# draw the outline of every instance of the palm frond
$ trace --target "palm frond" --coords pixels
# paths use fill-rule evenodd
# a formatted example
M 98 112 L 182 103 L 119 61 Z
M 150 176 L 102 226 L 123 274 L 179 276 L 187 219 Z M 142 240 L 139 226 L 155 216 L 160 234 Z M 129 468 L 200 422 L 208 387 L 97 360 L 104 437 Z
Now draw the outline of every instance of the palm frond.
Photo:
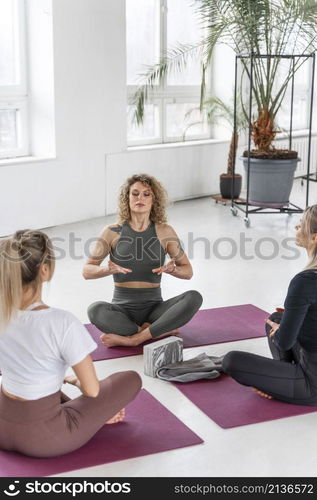
M 202 39 L 195 45 L 179 45 L 167 52 L 158 63 L 147 68 L 140 76 L 140 84 L 133 98 L 132 102 L 135 107 L 135 121 L 140 124 L 144 118 L 144 106 L 150 95 L 163 79 L 171 72 L 181 73 L 192 57 L 201 61 L 200 111 L 206 104 L 206 75 L 210 65 L 216 44 L 222 43 L 230 47 L 238 54 L 257 55 L 261 54 L 278 55 L 311 53 L 317 50 L 317 0 L 193 0 L 193 5 L 203 30 Z M 289 75 L 276 86 L 281 65 L 281 58 L 260 58 L 254 59 L 252 92 L 258 110 L 266 110 L 273 119 L 284 98 L 288 84 L 293 74 L 301 67 L 302 61 L 291 67 Z M 241 59 L 243 78 L 250 78 L 250 59 Z M 240 107 L 242 115 L 247 118 L 248 113 L 240 96 Z M 228 116 L 228 111 L 223 108 L 223 112 Z
M 233 99 L 228 103 L 225 102 L 218 97 L 211 97 L 203 102 L 203 111 L 201 120 L 196 119 L 187 125 L 183 134 L 183 139 L 188 131 L 193 125 L 207 123 L 210 125 L 224 125 L 230 132 L 232 135 L 234 128 L 234 106 Z M 238 95 L 236 114 L 236 133 L 239 134 L 240 132 L 248 127 L 248 119 L 246 118 L 240 105 L 240 95 Z M 201 111 L 201 107 L 193 107 L 185 113 L 185 120 L 188 120 L 194 114 Z
M 190 59 L 198 59 L 206 42 L 203 40 L 193 44 L 180 44 L 169 50 L 160 58 L 159 62 L 151 66 L 145 66 L 145 70 L 137 76 L 139 84 L 137 89 L 130 101 L 130 105 L 134 106 L 135 110 L 133 119 L 137 124 L 141 124 L 144 119 L 144 106 L 148 98 L 150 91 L 160 84 L 160 82 L 170 74 L 174 74 L 181 73 Z

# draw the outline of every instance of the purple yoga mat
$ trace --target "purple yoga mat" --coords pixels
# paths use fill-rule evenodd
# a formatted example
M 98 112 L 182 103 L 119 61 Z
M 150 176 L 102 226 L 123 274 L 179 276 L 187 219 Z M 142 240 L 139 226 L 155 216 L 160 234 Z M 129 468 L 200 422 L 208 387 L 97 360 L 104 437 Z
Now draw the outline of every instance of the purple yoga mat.
M 187 398 L 216 423 L 223 428 L 229 428 L 263 422 L 288 417 L 311 413 L 317 411 L 317 407 L 295 405 L 282 402 L 274 399 L 268 400 L 258 395 L 249 387 L 241 385 L 230 377 L 223 374 L 220 378 L 211 380 L 202 380 L 189 383 L 173 383 Z
M 132 458 L 203 443 L 203 441 L 157 400 L 146 391 L 142 390 L 135 400 L 127 406 L 125 422 L 105 426 L 85 445 L 79 449 L 66 455 L 55 458 L 31 458 L 16 453 L 0 451 L 0 477 L 29 477 L 46 476 Z
M 184 348 L 234 341 L 265 336 L 264 330 L 265 320 L 270 314 L 250 304 L 234 306 L 202 310 L 198 311 L 189 323 L 180 328 L 180 336 L 184 342 Z M 86 324 L 86 327 L 94 339 L 98 343 L 98 347 L 92 354 L 93 360 L 96 361 L 143 354 L 143 346 L 133 347 L 116 347 L 108 348 L 102 345 L 99 338 L 102 333 L 94 325 Z

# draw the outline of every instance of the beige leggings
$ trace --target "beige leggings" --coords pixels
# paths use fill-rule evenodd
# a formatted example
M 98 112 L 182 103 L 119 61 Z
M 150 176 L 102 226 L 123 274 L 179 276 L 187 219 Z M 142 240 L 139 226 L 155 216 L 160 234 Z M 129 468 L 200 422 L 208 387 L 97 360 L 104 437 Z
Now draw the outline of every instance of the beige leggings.
M 141 379 L 135 371 L 125 371 L 113 374 L 100 382 L 100 392 L 96 398 L 88 397 L 83 395 L 75 399 L 63 403 L 65 399 L 60 391 L 56 393 L 37 400 L 22 401 L 11 399 L 0 391 L 0 449 L 19 452 L 32 457 L 50 457 L 62 455 L 77 449 L 89 441 L 102 426 L 119 411 L 135 398 L 141 388 Z

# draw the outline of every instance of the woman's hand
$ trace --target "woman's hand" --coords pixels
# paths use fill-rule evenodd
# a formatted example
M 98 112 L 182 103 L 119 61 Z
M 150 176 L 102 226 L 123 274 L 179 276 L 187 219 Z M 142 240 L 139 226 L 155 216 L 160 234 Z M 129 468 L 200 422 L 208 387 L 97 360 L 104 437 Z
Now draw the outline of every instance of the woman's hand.
M 165 273 L 170 274 L 175 270 L 176 266 L 175 259 L 173 259 L 170 261 L 165 265 L 158 268 L 152 269 L 152 272 L 157 274 L 160 275 L 165 272 Z
M 111 274 L 116 274 L 120 273 L 127 274 L 132 272 L 132 270 L 131 269 L 122 267 L 109 260 L 106 267 L 107 271 Z
M 80 382 L 78 378 L 74 375 L 70 375 L 65 377 L 63 382 L 66 384 L 67 383 L 73 385 L 77 387 L 80 387 Z
M 270 329 L 269 336 L 270 338 L 273 337 L 280 326 L 281 325 L 277 323 L 272 321 L 269 319 L 267 319 L 266 322 L 268 324 L 271 326 L 271 331 Z

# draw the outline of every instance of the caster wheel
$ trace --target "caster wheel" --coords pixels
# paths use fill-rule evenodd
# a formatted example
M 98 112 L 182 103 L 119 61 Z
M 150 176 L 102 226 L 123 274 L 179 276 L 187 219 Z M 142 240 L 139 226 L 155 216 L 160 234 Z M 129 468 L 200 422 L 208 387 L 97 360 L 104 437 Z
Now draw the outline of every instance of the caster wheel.
M 245 217 L 244 219 L 245 225 L 247 228 L 250 227 L 250 222 L 249 218 Z
M 231 209 L 231 212 L 233 216 L 237 216 L 238 212 L 238 210 L 234 207 L 229 208 Z

